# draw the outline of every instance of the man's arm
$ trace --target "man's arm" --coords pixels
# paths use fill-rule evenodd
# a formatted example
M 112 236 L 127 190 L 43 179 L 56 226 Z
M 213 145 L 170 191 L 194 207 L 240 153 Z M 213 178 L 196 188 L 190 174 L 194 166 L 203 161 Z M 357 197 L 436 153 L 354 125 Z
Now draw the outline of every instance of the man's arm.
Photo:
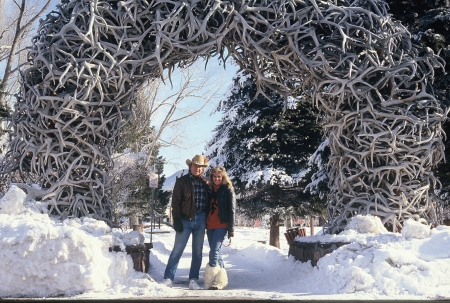
M 173 223 L 173 227 L 176 232 L 181 232 L 183 231 L 183 227 L 181 219 L 181 211 L 182 189 L 182 182 L 178 178 L 175 183 L 172 195 L 172 211 Z
M 180 178 L 176 180 L 173 191 L 172 196 L 172 217 L 175 218 L 181 218 L 181 210 L 182 190 L 182 183 Z

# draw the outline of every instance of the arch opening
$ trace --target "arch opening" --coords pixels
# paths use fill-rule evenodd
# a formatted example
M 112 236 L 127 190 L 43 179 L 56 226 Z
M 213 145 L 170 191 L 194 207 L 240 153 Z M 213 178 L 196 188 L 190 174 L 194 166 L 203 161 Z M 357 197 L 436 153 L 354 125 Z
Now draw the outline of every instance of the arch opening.
M 372 214 L 381 217 L 384 224 L 391 224 L 395 231 L 407 218 L 423 218 L 436 225 L 431 195 L 438 183 L 430 168 L 443 159 L 442 127 L 447 111 L 434 96 L 432 85 L 435 68 L 442 67 L 443 61 L 429 49 L 422 49 L 412 44 L 407 29 L 390 17 L 386 2 L 379 0 L 290 1 L 181 1 L 111 0 L 105 1 L 65 0 L 40 25 L 29 54 L 31 67 L 23 71 L 22 86 L 12 119 L 12 139 L 0 172 L 6 177 L 17 171 L 24 182 L 43 184 L 43 189 L 37 190 L 25 184 L 28 192 L 50 202 L 58 212 L 72 212 L 73 204 L 82 202 L 98 218 L 109 220 L 111 212 L 106 192 L 109 185 L 108 173 L 112 166 L 111 153 L 117 147 L 120 130 L 129 120 L 136 90 L 147 80 L 161 77 L 164 70 L 172 71 L 177 66 L 187 66 L 200 57 L 208 60 L 214 57 L 224 61 L 231 57 L 244 69 L 253 74 L 257 80 L 258 93 L 264 94 L 263 87 L 285 95 L 293 94 L 298 87 L 311 93 L 314 104 L 324 117 L 324 133 L 328 137 L 331 151 L 330 164 L 329 233 L 337 233 L 344 228 L 349 218 L 357 214 Z

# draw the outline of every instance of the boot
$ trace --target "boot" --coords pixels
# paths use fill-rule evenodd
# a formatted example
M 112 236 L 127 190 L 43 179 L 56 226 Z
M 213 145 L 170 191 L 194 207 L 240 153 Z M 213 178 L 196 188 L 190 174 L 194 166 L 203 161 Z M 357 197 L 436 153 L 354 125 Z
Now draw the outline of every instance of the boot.
M 210 289 L 214 282 L 216 277 L 219 273 L 221 268 L 219 267 L 221 266 L 212 267 L 208 264 L 207 263 L 206 268 L 204 274 L 204 288 L 206 289 Z
M 226 288 L 228 284 L 228 280 L 227 273 L 225 269 L 226 268 L 220 268 L 220 270 L 216 276 L 215 277 L 213 285 L 214 287 L 218 287 L 216 289 L 220 290 Z

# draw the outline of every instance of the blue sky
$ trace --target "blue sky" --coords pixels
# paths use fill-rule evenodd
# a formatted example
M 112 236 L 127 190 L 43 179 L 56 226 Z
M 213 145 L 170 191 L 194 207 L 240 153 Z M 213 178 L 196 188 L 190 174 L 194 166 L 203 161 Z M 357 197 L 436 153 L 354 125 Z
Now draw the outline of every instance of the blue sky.
M 164 147 L 160 149 L 160 155 L 164 157 L 167 162 L 164 168 L 164 173 L 167 177 L 178 171 L 187 167 L 185 163 L 186 159 L 192 159 L 196 154 L 200 154 L 204 152 L 206 143 L 211 139 L 213 130 L 218 123 L 221 117 L 221 113 L 214 113 L 215 110 L 219 103 L 220 99 L 224 96 L 232 82 L 232 79 L 238 69 L 237 66 L 227 63 L 225 70 L 216 58 L 211 58 L 205 70 L 204 64 L 199 61 L 194 67 L 197 71 L 198 75 L 202 77 L 208 75 L 212 76 L 210 80 L 218 87 L 218 98 L 209 103 L 202 111 L 195 116 L 184 120 L 180 127 L 184 133 L 179 134 L 181 142 L 182 148 L 175 146 Z M 192 98 L 185 101 L 194 108 L 204 101 L 203 100 Z M 172 135 L 170 130 L 163 135 L 163 139 L 166 139 Z M 173 90 L 169 84 L 165 88 L 169 94 Z M 173 78 L 175 88 L 180 79 Z M 202 96 L 202 91 L 198 93 Z

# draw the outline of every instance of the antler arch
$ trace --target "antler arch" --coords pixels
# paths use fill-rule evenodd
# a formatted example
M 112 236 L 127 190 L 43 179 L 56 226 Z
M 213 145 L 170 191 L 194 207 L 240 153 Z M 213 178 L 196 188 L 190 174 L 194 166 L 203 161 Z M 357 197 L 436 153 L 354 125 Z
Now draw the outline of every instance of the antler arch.
M 19 170 L 25 183 L 41 183 L 45 189 L 35 190 L 28 186 L 28 191 L 50 202 L 52 212 L 75 215 L 91 215 L 108 220 L 110 216 L 110 206 L 106 195 L 109 184 L 108 173 L 112 165 L 111 154 L 116 148 L 121 129 L 130 117 L 135 90 L 145 81 L 161 77 L 164 70 L 188 65 L 199 57 L 218 57 L 225 61 L 231 55 L 240 66 L 256 76 L 259 93 L 264 93 L 264 87 L 286 95 L 294 92 L 289 88 L 301 86 L 312 93 L 315 106 L 323 113 L 325 134 L 329 137 L 331 152 L 330 164 L 329 232 L 335 233 L 343 229 L 348 219 L 358 213 L 368 213 L 380 216 L 384 222 L 396 229 L 406 218 L 424 218 L 436 224 L 430 195 L 436 182 L 430 168 L 443 158 L 443 149 L 441 124 L 447 114 L 432 92 L 433 69 L 442 65 L 442 61 L 432 51 L 412 45 L 408 31 L 389 16 L 385 2 L 374 0 L 345 1 L 297 0 L 212 1 L 80 0 L 66 0 L 41 23 L 30 52 L 31 67 L 24 71 L 22 88 L 12 122 L 14 129 L 9 151 L 2 166 L 3 175 Z

